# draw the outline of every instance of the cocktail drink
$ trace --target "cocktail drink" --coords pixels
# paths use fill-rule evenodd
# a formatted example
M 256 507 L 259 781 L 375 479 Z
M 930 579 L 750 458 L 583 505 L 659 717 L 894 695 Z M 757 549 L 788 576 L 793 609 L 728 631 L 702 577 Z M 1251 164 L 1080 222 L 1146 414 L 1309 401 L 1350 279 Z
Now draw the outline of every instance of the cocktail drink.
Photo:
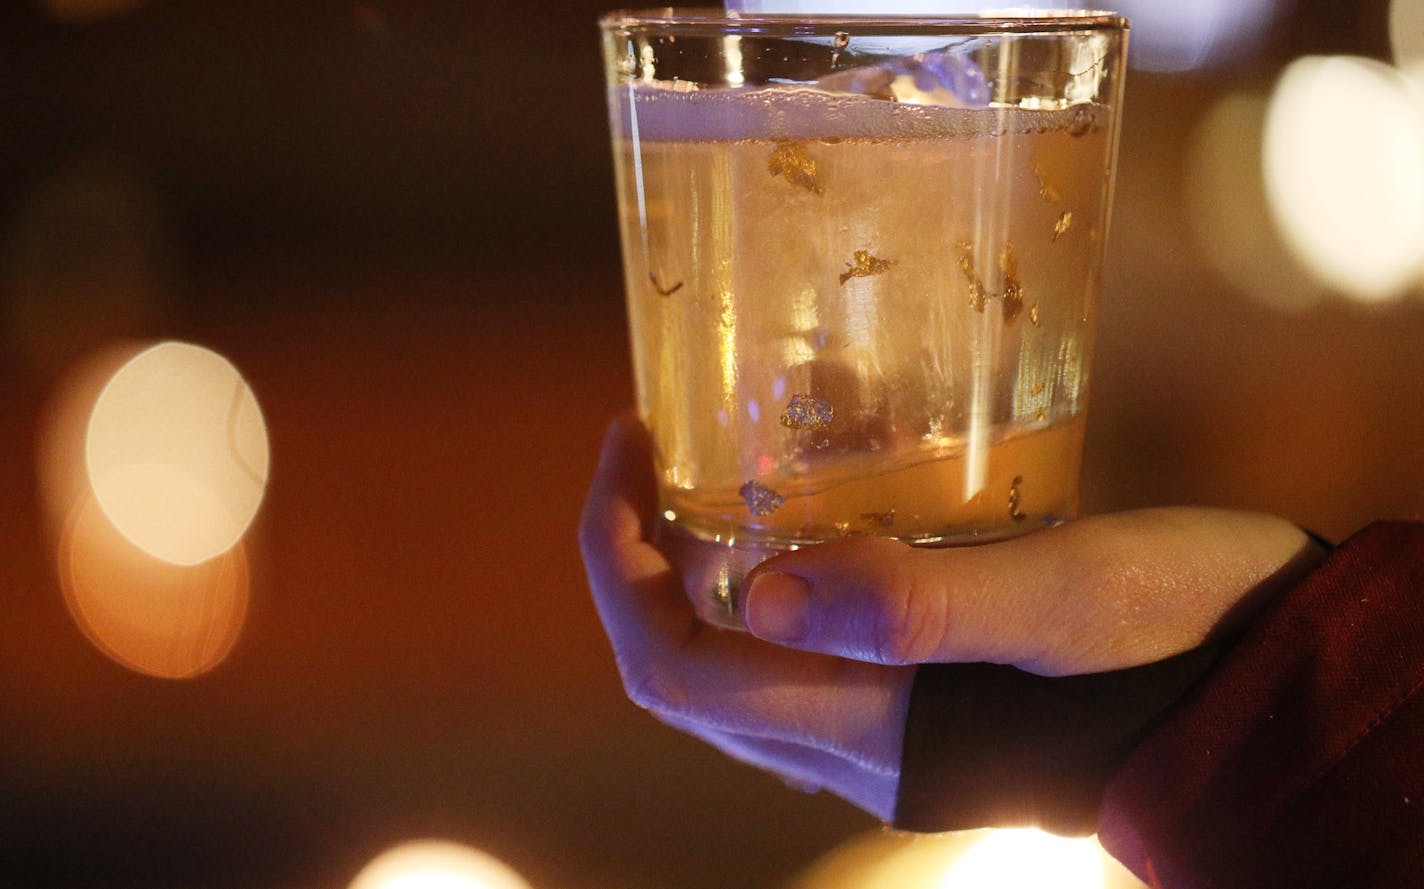
M 904 19 L 798 19 L 662 12 L 609 15 L 603 23 L 638 408 L 654 438 L 663 526 L 659 537 L 705 620 L 736 625 L 739 578 L 773 553 L 849 535 L 884 535 L 927 546 L 989 541 L 1061 522 L 1075 514 L 1095 312 L 1117 137 L 1127 27 L 1116 15 L 1091 13 Z

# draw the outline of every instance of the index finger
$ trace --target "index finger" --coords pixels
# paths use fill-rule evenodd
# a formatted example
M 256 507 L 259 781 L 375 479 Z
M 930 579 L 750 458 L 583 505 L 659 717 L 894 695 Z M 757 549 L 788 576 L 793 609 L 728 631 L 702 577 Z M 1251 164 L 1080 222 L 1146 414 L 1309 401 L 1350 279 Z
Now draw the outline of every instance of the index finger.
M 657 499 L 651 441 L 644 426 L 630 414 L 616 418 L 605 435 L 599 465 L 584 506 L 580 526 L 580 548 L 599 614 L 610 636 L 646 622 L 654 635 L 670 638 L 684 637 L 699 631 L 695 615 L 682 598 L 680 584 L 668 560 L 651 543 L 650 518 L 655 514 Z M 619 638 L 613 639 L 617 651 Z
M 656 489 L 647 434 L 636 421 L 624 417 L 609 429 L 599 467 L 584 510 L 581 541 L 595 602 L 615 652 L 627 692 L 636 703 L 658 713 L 725 731 L 805 744 L 880 771 L 896 770 L 912 670 L 887 668 L 773 646 L 745 634 L 712 628 L 697 618 L 674 569 L 648 539 L 656 511 Z

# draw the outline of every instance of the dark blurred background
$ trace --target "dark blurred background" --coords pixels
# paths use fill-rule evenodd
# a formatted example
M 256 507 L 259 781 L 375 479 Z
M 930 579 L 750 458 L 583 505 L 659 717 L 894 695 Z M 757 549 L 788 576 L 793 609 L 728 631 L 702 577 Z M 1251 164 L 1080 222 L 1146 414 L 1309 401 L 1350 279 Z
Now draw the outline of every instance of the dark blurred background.
M 344 887 L 379 852 L 406 840 L 438 836 L 492 852 L 541 889 L 781 887 L 834 847 L 877 826 L 837 800 L 801 795 L 670 731 L 625 701 L 585 588 L 574 542 L 577 513 L 606 419 L 632 404 L 596 18 L 607 5 L 577 0 L 498 5 L 471 0 L 9 0 L 0 12 L 0 676 L 0 887 Z M 1424 111 L 1407 85 L 1424 62 L 1419 1 L 1133 2 L 1135 52 L 1104 292 L 1083 495 L 1086 512 L 1185 502 L 1272 511 L 1338 538 L 1376 518 L 1424 515 L 1424 228 L 1414 229 Z M 248 581 L 231 645 L 177 679 L 129 668 L 67 609 L 48 463 L 96 354 L 174 337 L 226 355 L 249 382 L 266 419 L 272 463 L 265 503 L 244 546 Z M 1279 78 L 1297 58 L 1344 54 L 1382 85 L 1367 97 L 1330 90 L 1283 97 Z M 1266 114 L 1300 113 L 1298 151 L 1263 156 Z M 1396 174 L 1370 151 L 1393 144 L 1401 206 L 1381 209 L 1360 177 Z M 1283 180 L 1314 200 L 1293 219 L 1269 189 Z M 1368 252 L 1403 238 L 1404 254 Z M 1329 223 L 1365 219 L 1340 234 Z

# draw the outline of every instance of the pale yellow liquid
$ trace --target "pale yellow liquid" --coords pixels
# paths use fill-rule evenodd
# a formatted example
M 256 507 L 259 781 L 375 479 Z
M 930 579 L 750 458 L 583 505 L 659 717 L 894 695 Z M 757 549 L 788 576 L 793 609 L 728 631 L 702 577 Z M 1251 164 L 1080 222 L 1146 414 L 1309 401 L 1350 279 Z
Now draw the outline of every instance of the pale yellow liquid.
M 737 492 L 665 489 L 666 518 L 700 538 L 737 543 L 755 543 L 781 548 L 839 537 L 865 535 L 894 536 L 914 543 L 935 544 L 992 540 L 1065 519 L 1076 511 L 1078 459 L 1082 440 L 1082 423 L 1072 419 L 998 441 L 984 451 L 986 466 L 982 481 L 974 483 L 963 447 L 926 455 L 924 462 L 874 464 L 840 478 L 811 475 L 774 489 L 785 498 L 783 505 L 763 517 L 750 516 L 746 502 Z
M 1093 317 L 1108 192 L 1110 119 L 1096 106 L 1041 111 L 923 107 L 801 90 L 691 93 L 654 85 L 614 93 L 615 145 L 638 403 L 654 437 L 664 518 L 675 537 L 708 542 L 711 563 L 723 545 L 758 555 L 841 536 L 876 533 L 924 543 L 970 542 L 1019 533 L 1073 516 L 1076 505 Z M 692 587 L 715 575 L 724 599 L 748 558 L 728 570 L 682 564 Z M 798 397 L 816 410 L 793 417 Z M 701 557 L 684 545 L 682 562 Z

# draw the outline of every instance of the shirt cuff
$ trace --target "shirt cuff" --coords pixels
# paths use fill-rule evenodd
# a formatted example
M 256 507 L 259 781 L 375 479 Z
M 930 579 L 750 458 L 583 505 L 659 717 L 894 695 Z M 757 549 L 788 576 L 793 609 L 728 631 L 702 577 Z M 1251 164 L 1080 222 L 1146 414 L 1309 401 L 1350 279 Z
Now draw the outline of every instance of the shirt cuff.
M 1214 643 L 1156 663 L 1121 671 L 1050 679 L 1006 666 L 986 664 L 923 665 L 917 671 L 910 700 L 893 828 L 931 832 L 988 827 L 1032 826 L 1068 836 L 1095 833 L 1105 782 L 1151 722 L 1176 701 L 1215 664 L 1225 643 Z

